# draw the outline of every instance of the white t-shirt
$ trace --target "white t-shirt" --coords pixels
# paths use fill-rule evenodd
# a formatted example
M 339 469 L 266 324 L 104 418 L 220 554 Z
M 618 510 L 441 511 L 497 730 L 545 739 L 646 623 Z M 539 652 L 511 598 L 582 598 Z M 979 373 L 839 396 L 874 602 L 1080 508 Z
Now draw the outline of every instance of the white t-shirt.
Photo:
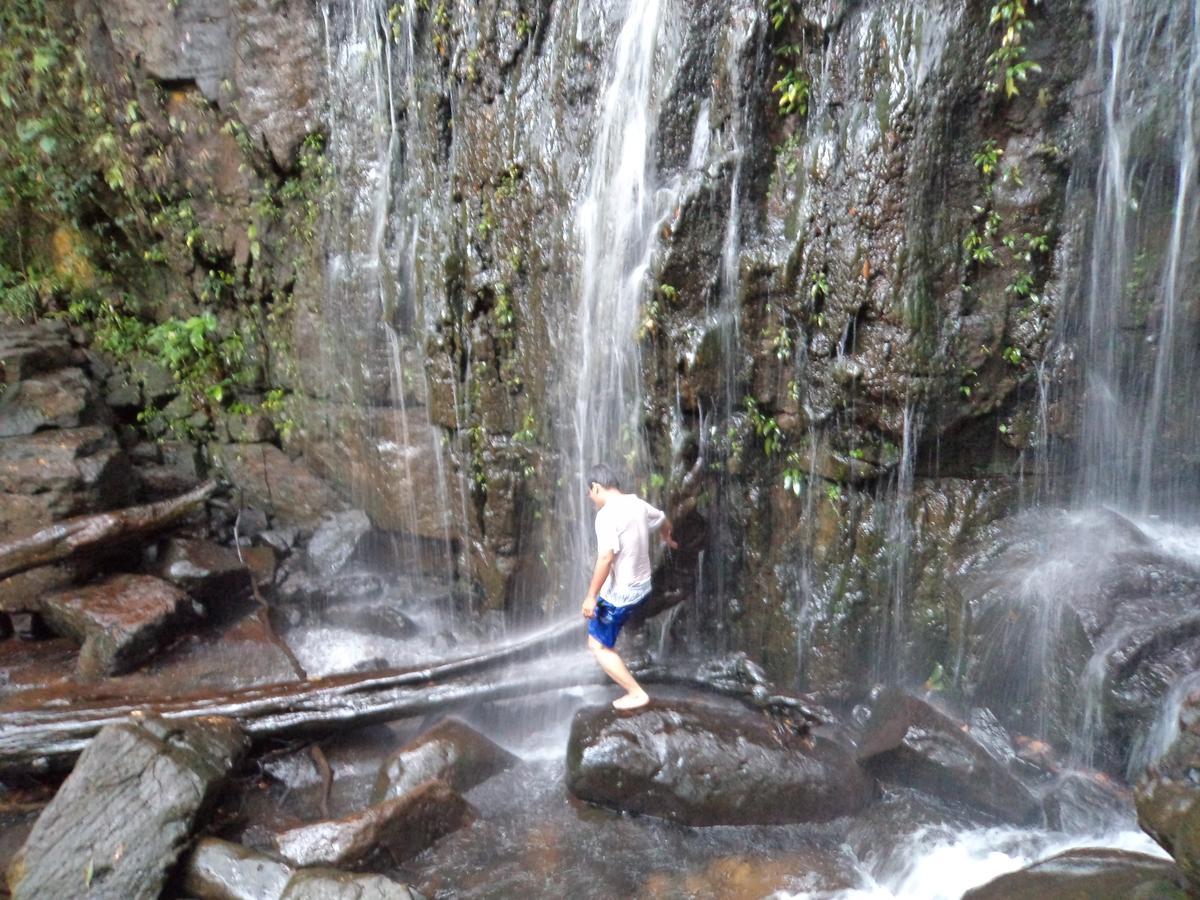
M 649 533 L 660 526 L 666 518 L 665 513 L 633 494 L 620 494 L 611 498 L 596 512 L 595 527 L 599 554 L 611 549 L 615 555 L 612 569 L 600 594 L 612 606 L 624 606 L 636 602 L 649 591 L 651 575 L 649 552 Z

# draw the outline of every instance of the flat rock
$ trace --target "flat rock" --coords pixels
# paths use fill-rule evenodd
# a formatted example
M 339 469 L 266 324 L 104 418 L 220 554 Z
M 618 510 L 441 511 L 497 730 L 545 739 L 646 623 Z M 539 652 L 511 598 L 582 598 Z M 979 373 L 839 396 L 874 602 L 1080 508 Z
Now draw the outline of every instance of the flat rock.
M 431 781 L 403 796 L 388 800 L 341 819 L 320 821 L 284 832 L 276 836 L 275 845 L 284 857 L 299 866 L 327 865 L 332 866 L 353 866 L 379 851 L 387 854 L 397 863 L 418 853 L 442 837 L 469 823 L 475 816 L 473 808 L 444 782 Z
M 200 840 L 185 864 L 182 888 L 188 895 L 203 900 L 279 900 L 294 872 L 290 866 L 241 845 L 210 837 Z
M 45 372 L 49 372 L 67 365 L 72 361 L 73 353 L 65 323 L 45 320 L 34 325 L 27 326 L 6 324 L 0 339 L 0 382 L 11 385 Z
M 287 886 L 280 900 L 423 900 L 422 895 L 411 888 L 380 875 L 367 874 L 357 875 L 332 869 L 310 868 L 297 872 Z
M 0 438 L 0 492 L 30 496 L 45 495 L 44 509 L 55 519 L 127 505 L 132 498 L 133 479 L 128 459 L 118 446 L 113 431 L 105 426 L 93 425 L 78 428 L 50 430 L 31 435 Z
M 633 715 L 606 708 L 586 708 L 576 713 L 568 741 L 567 786 L 576 797 L 616 809 L 659 816 L 691 825 L 775 824 L 825 821 L 863 809 L 873 797 L 872 781 L 845 750 L 825 737 L 783 739 L 759 717 L 732 713 L 689 703 L 655 701 Z
M 96 389 L 81 369 L 71 367 L 31 377 L 17 383 L 0 395 L 0 437 L 30 435 L 45 428 L 71 428 L 86 424 L 105 421 L 111 416 L 99 399 Z
M 105 727 L 85 748 L 72 772 L 38 820 L 6 876 L 14 900 L 51 900 L 87 896 L 150 900 L 159 897 L 169 872 L 186 843 L 197 816 L 245 750 L 245 738 L 232 720 L 216 717 L 174 724 L 156 717 L 133 716 L 126 722 Z
M 217 445 L 213 447 L 214 460 L 225 472 L 231 483 L 244 492 L 248 501 L 288 524 L 315 527 L 326 513 L 346 508 L 329 486 L 302 462 L 292 459 L 272 444 Z
M 962 900 L 1130 900 L 1137 897 L 1146 900 L 1187 900 L 1183 878 L 1178 868 L 1169 861 L 1143 854 L 1104 848 L 1081 848 L 1059 854 L 1012 873 L 1001 876 L 983 886 L 967 891 Z
M 188 593 L 202 604 L 210 615 L 219 620 L 225 621 L 246 610 L 252 600 L 252 574 L 236 550 L 201 539 L 173 538 L 167 542 L 156 566 L 157 574 Z
M 377 802 L 404 795 L 426 781 L 438 778 L 457 791 L 465 792 L 518 763 L 519 759 L 474 729 L 455 719 L 446 719 L 403 746 L 385 761 L 376 783 L 375 798 Z
M 195 618 L 192 600 L 186 593 L 165 581 L 151 576 L 126 574 L 114 576 L 91 585 L 58 591 L 45 596 L 39 605 L 42 615 L 54 630 L 80 641 L 82 645 L 77 666 L 81 677 L 92 678 L 117 674 L 131 670 L 152 655 L 176 634 L 178 629 Z
M 1005 821 L 1021 824 L 1032 822 L 1040 816 L 1041 807 L 1033 793 L 969 735 L 965 726 L 920 700 L 894 688 L 881 692 L 872 704 L 870 715 L 859 741 L 858 759 L 869 771 L 882 780 L 914 787 L 950 801 L 965 803 Z

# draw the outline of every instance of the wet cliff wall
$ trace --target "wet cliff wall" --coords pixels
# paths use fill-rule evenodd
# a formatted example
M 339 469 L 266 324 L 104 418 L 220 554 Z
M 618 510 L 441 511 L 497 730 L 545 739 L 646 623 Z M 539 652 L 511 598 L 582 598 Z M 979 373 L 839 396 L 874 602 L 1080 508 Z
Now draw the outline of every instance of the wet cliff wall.
M 25 78 L 7 158 L 79 175 L 63 197 L 23 182 L 10 191 L 4 220 L 6 297 L 17 312 L 71 315 L 109 355 L 140 360 L 123 407 L 130 424 L 204 448 L 203 464 L 220 462 L 230 442 L 275 443 L 305 458 L 385 529 L 445 546 L 450 566 L 477 590 L 479 603 L 526 619 L 574 603 L 584 545 L 576 438 L 591 409 L 576 383 L 591 333 L 632 362 L 612 451 L 630 464 L 634 486 L 673 512 L 686 551 L 662 567 L 664 591 L 688 601 L 669 621 L 668 645 L 745 650 L 784 680 L 846 689 L 864 674 L 921 679 L 954 668 L 967 609 L 952 580 L 989 523 L 1055 485 L 1050 460 L 1068 471 L 1074 423 L 1066 329 L 1087 229 L 1066 210 L 1070 186 L 1094 182 L 1094 149 L 1081 137 L 1097 116 L 1090 6 L 975 2 L 663 3 L 649 50 L 645 168 L 650 199 L 633 323 L 588 320 L 579 304 L 582 207 L 612 131 L 602 103 L 627 15 L 624 3 L 486 2 L 80 2 L 60 13 L 31 1 L 5 24 L 35 23 L 13 67 Z M 1015 45 L 992 7 L 1020 16 Z M 50 68 L 65 75 L 29 89 Z M 40 108 L 62 111 L 43 127 Z

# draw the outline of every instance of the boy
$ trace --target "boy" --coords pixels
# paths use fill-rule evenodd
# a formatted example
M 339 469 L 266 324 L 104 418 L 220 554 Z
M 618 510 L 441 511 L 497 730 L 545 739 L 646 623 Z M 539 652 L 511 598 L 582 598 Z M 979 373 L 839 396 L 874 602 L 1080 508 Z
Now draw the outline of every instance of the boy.
M 678 546 L 672 538 L 671 523 L 664 513 L 633 494 L 622 493 L 617 477 L 609 467 L 603 464 L 592 466 L 587 475 L 588 496 L 598 510 L 595 522 L 598 552 L 589 588 L 582 605 L 582 613 L 588 620 L 588 646 L 602 669 L 627 693 L 613 702 L 614 709 L 623 710 L 635 709 L 646 705 L 650 699 L 613 648 L 620 630 L 632 611 L 649 596 L 651 571 L 649 556 L 649 532 L 658 528 L 663 543 L 672 549 Z

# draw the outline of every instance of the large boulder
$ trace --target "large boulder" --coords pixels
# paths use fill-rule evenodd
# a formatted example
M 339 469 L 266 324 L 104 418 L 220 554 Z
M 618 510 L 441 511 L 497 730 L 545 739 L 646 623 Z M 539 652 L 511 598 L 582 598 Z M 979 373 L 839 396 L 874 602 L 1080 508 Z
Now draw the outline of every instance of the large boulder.
M 330 514 L 323 520 L 310 539 L 307 549 L 308 564 L 318 575 L 333 576 L 340 572 L 351 559 L 365 538 L 371 533 L 372 527 L 369 517 L 362 510 L 349 510 Z
M 397 863 L 418 853 L 442 837 L 469 823 L 476 812 L 462 797 L 443 782 L 430 781 L 405 795 L 390 799 L 338 820 L 320 821 L 289 830 L 276 836 L 275 845 L 282 856 L 299 866 L 351 866 L 364 861 L 377 852 L 385 852 Z
M 962 900 L 1129 900 L 1134 897 L 1149 900 L 1184 900 L 1188 897 L 1180 871 L 1168 861 L 1148 855 L 1107 848 L 1082 848 L 1068 851 L 1038 862 L 1021 870 L 1001 876 L 983 886 L 967 891 Z
M 118 674 L 135 668 L 176 635 L 178 629 L 197 617 L 189 595 L 161 579 L 150 576 L 125 574 L 114 576 L 91 585 L 54 592 L 44 597 L 39 605 L 43 617 L 54 630 L 80 641 L 82 646 L 77 666 L 80 676 L 90 678 Z
M 128 459 L 118 446 L 112 430 L 99 424 L 76 428 L 47 430 L 31 435 L 0 438 L 0 492 L 32 498 L 50 519 L 57 519 L 126 505 L 133 497 L 133 478 Z M 49 524 L 43 520 L 34 525 Z
M 838 744 L 824 737 L 784 737 L 760 718 L 739 715 L 691 703 L 655 701 L 632 716 L 606 708 L 584 708 L 573 719 L 568 749 L 567 778 L 569 791 L 583 799 L 619 810 L 654 815 L 690 825 L 738 825 L 825 821 L 861 810 L 873 798 L 873 782 Z
M 105 727 L 86 747 L 71 774 L 39 818 L 6 875 L 13 900 L 54 900 L 85 896 L 146 900 L 157 898 L 200 813 L 245 750 L 245 737 L 232 720 L 217 717 L 178 723 L 136 715 L 126 722 Z
M 53 320 L 43 320 L 35 325 L 25 326 L 6 323 L 0 338 L 0 383 L 11 385 L 42 373 L 49 372 L 67 365 L 72 361 L 73 353 L 69 337 L 69 331 L 64 322 Z
M 409 792 L 425 781 L 436 779 L 443 781 L 459 792 L 465 792 L 516 764 L 519 759 L 475 730 L 455 719 L 446 719 L 403 746 L 386 760 L 377 780 L 375 789 L 377 802 L 400 796 Z
M 880 780 L 912 786 L 953 802 L 963 802 L 1005 821 L 1021 824 L 1033 822 L 1040 816 L 1040 804 L 1032 792 L 974 739 L 964 724 L 957 722 L 925 702 L 893 688 L 882 692 L 875 698 L 859 741 L 858 760 Z

